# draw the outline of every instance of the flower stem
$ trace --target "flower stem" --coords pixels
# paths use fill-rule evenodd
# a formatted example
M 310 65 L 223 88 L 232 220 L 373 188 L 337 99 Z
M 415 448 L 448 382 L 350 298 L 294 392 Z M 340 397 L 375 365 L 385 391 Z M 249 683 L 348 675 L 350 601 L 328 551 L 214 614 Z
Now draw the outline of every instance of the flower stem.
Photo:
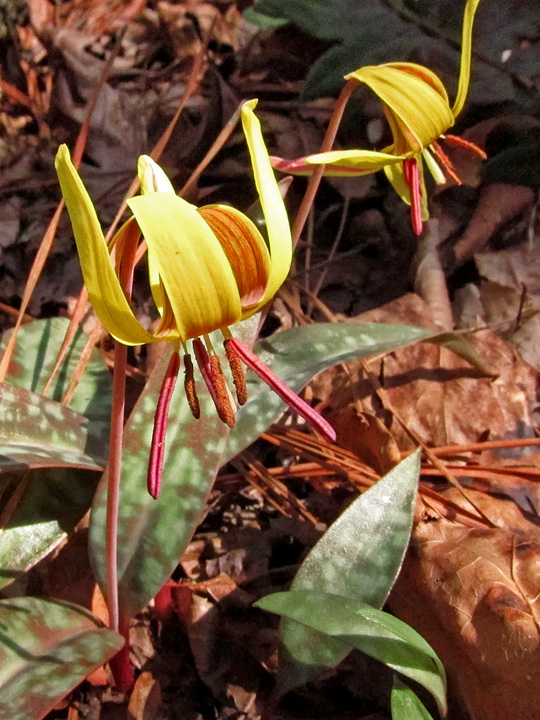
M 109 624 L 112 630 L 118 631 L 119 625 L 118 581 L 117 570 L 117 537 L 122 454 L 125 401 L 125 382 L 127 362 L 127 346 L 116 341 L 114 355 L 113 386 L 110 437 L 110 452 L 108 468 L 107 516 L 106 523 L 106 574 L 107 602 L 109 614 Z
M 326 165 L 315 165 L 311 175 L 303 198 L 293 225 L 292 231 L 293 243 L 296 244 L 301 235 L 311 208 L 313 204 L 319 185 L 324 173 Z M 331 150 L 348 101 L 352 93 L 359 83 L 354 79 L 349 79 L 343 88 L 335 104 L 323 142 L 320 149 L 320 153 L 327 152 Z

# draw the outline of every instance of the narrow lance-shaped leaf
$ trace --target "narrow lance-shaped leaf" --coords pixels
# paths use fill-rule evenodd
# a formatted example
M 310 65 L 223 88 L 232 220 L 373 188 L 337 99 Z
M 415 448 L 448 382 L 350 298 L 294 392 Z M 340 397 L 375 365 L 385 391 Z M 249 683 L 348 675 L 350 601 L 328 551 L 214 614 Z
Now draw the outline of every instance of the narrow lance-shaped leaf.
M 360 604 L 353 600 L 328 593 L 313 591 L 290 591 L 267 596 L 256 603 L 256 607 L 277 613 L 339 640 L 377 659 L 396 671 L 422 685 L 433 695 L 442 714 L 446 713 L 446 680 L 443 666 L 436 654 L 426 641 L 412 628 L 395 617 L 378 609 Z
M 399 572 L 410 537 L 420 466 L 420 457 L 418 451 L 401 462 L 351 504 L 328 529 L 312 549 L 300 567 L 291 586 L 291 590 L 312 590 L 316 592 L 327 592 L 355 600 L 359 603 L 381 608 L 385 602 Z M 281 622 L 280 633 L 281 646 L 278 679 L 279 690 L 283 692 L 317 678 L 323 668 L 336 666 L 350 652 L 350 646 L 333 637 L 324 635 L 286 619 Z

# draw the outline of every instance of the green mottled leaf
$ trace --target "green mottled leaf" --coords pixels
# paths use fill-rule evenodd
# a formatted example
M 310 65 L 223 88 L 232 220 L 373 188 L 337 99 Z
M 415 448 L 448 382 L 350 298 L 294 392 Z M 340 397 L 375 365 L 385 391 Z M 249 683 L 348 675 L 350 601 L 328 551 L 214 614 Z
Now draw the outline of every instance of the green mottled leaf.
M 71 605 L 29 597 L 0 600 L 0 720 L 40 720 L 71 690 L 94 670 L 109 660 L 122 646 L 124 641 L 121 636 L 106 628 L 86 610 Z
M 120 600 L 123 611 L 130 616 L 141 610 L 159 590 L 175 568 L 203 513 L 207 496 L 219 467 L 258 437 L 285 409 L 284 402 L 251 373 L 247 376 L 249 400 L 238 412 L 236 427 L 227 440 L 229 431 L 217 418 L 211 401 L 198 381 L 202 417 L 197 422 L 193 419 L 185 400 L 182 382 L 178 382 L 171 402 L 162 492 L 157 502 L 146 491 L 146 474 L 156 400 L 169 356 L 169 352 L 154 370 L 126 426 L 120 501 L 118 569 Z M 257 343 L 256 352 L 293 389 L 300 390 L 315 374 L 337 363 L 397 348 L 431 336 L 432 332 L 409 326 L 368 323 L 364 325 L 321 324 L 289 330 Z M 90 532 L 90 550 L 93 567 L 101 587 L 105 590 L 106 476 L 99 485 L 93 505 Z M 235 329 L 235 335 L 248 344 L 255 331 L 257 319 L 253 318 Z
M 416 452 L 401 462 L 351 504 L 326 531 L 307 556 L 298 571 L 291 586 L 291 590 L 309 590 L 332 593 L 380 609 L 386 600 L 398 574 L 410 537 L 420 466 L 419 452 Z M 332 637 L 323 636 L 312 630 L 289 620 L 283 620 L 280 629 L 281 648 L 278 681 L 279 688 L 283 693 L 299 685 L 316 679 L 323 668 L 336 666 L 350 652 L 350 646 Z
M 15 351 L 6 380 L 10 384 L 41 394 L 46 382 L 49 377 L 66 333 L 69 323 L 68 318 L 53 318 L 34 321 L 21 327 Z M 89 443 L 97 454 L 106 459 L 112 395 L 111 375 L 99 351 L 94 350 L 89 363 L 68 407 L 88 418 Z M 86 345 L 87 336 L 79 329 L 47 396 L 53 400 L 60 401 L 65 393 L 77 365 L 80 356 Z M 12 332 L 6 331 L 2 336 L 0 347 L 1 354 Z
M 317 374 L 339 363 L 397 349 L 431 337 L 433 332 L 409 325 L 376 323 L 348 324 L 321 323 L 287 330 L 259 341 L 254 349 L 257 354 L 289 387 L 298 392 Z M 252 373 L 247 372 L 248 402 L 238 410 L 236 427 L 227 440 L 226 459 L 233 457 L 259 437 L 282 413 L 286 408 L 283 402 L 277 395 Z
M 0 472 L 10 472 L 12 494 L 3 492 L 3 528 L 0 537 L 0 588 L 4 586 L 37 563 L 62 541 L 89 508 L 99 474 L 87 470 L 100 471 L 106 461 L 110 415 L 111 393 L 110 374 L 99 352 L 95 351 L 68 409 L 59 403 L 68 385 L 80 354 L 86 345 L 86 337 L 79 332 L 72 345 L 47 398 L 38 394 L 44 387 L 64 338 L 69 323 L 64 317 L 51 320 L 35 321 L 21 328 L 15 352 L 5 384 L 0 385 Z M 9 337 L 9 332 L 2 337 L 2 348 Z
M 88 422 L 85 417 L 55 402 L 18 387 L 4 383 L 0 385 L 0 404 L 2 411 L 0 418 L 0 471 L 28 468 L 49 467 L 66 467 L 73 466 L 98 470 L 102 467 L 86 452 L 88 443 Z
M 394 675 L 391 696 L 391 704 L 392 720 L 434 720 L 416 694 L 396 675 Z
M 28 570 L 45 557 L 65 539 L 67 535 L 82 518 L 90 506 L 99 475 L 95 471 L 79 470 L 75 473 L 72 469 L 56 467 L 52 468 L 35 470 L 18 478 L 18 482 L 24 489 L 24 502 L 18 503 L 5 522 L 5 526 L 0 534 L 0 588 L 4 588 L 20 575 Z
M 397 618 L 380 610 L 334 594 L 310 590 L 306 591 L 291 591 L 270 595 L 258 601 L 255 606 L 284 616 L 338 640 L 371 656 L 426 688 L 434 697 L 441 712 L 446 713 L 446 683 L 444 669 L 436 654 L 428 643 L 412 628 Z

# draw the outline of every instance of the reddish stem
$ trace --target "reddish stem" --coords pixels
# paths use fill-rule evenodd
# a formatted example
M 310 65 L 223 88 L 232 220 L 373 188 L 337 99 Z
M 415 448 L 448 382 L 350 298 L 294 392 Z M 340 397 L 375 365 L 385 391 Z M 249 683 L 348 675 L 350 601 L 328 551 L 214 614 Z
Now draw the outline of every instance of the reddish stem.
M 110 452 L 108 466 L 107 514 L 106 525 L 106 591 L 109 616 L 109 624 L 112 629 L 118 631 L 119 621 L 118 587 L 117 564 L 117 530 L 119 510 L 119 502 L 125 402 L 125 382 L 127 363 L 127 346 L 116 341 L 114 355 L 113 389 L 110 436 Z
M 246 346 L 235 337 L 228 340 L 229 348 L 235 352 L 247 366 L 259 376 L 288 405 L 328 440 L 332 442 L 336 440 L 336 433 L 330 424 L 313 408 L 301 398 L 290 388 Z
M 292 228 L 293 243 L 296 244 L 300 237 L 312 206 L 321 180 L 326 166 L 324 165 L 315 165 L 313 170 Z M 331 150 L 347 103 L 352 93 L 358 85 L 358 81 L 351 79 L 346 84 L 342 90 L 334 106 L 333 112 L 328 125 L 327 131 L 319 152 L 323 153 Z
M 129 656 L 129 619 L 121 623 L 119 629 L 120 634 L 124 637 L 125 643 L 121 649 L 109 662 L 112 674 L 115 682 L 115 686 L 119 691 L 124 692 L 130 691 L 134 685 L 134 671 Z
M 149 461 L 147 480 L 148 492 L 154 499 L 158 498 L 160 493 L 165 449 L 165 440 L 168 421 L 168 413 L 180 366 L 180 355 L 175 350 L 171 357 L 164 377 L 159 396 L 155 416 L 153 433 Z

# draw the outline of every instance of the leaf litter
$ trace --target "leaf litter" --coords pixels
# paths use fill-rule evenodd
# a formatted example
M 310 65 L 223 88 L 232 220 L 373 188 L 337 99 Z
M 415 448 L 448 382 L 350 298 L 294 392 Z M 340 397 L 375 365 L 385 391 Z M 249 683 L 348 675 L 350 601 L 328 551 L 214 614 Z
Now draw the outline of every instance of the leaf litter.
M 479 176 L 477 168 L 462 169 L 468 183 L 435 195 L 444 283 L 455 327 L 475 330 L 468 336 L 490 372 L 490 377 L 443 347 L 425 343 L 323 373 L 310 387 L 338 429 L 339 444 L 334 448 L 282 422 L 221 473 L 211 495 L 204 520 L 174 574 L 169 594 L 132 624 L 132 656 L 140 674 L 127 707 L 128 718 L 261 717 L 275 671 L 277 631 L 273 620 L 250 606 L 257 597 L 286 587 L 305 553 L 342 509 L 414 446 L 411 435 L 436 452 L 473 501 L 472 506 L 426 458 L 411 549 L 389 606 L 424 634 L 444 660 L 450 679 L 454 718 L 535 717 L 538 656 L 538 525 L 540 456 L 534 447 L 511 445 L 514 438 L 534 442 L 538 420 L 538 309 L 534 247 L 539 241 L 533 189 L 506 176 L 506 185 Z M 55 7 L 44 0 L 28 3 L 31 24 L 20 19 L 7 44 L 17 50 L 2 67 L 0 185 L 2 217 L 0 267 L 3 327 L 10 327 L 32 261 L 58 198 L 51 157 L 60 141 L 74 142 L 119 27 L 125 26 L 120 48 L 90 120 L 82 171 L 104 223 L 111 222 L 132 177 L 136 159 L 159 139 L 185 90 L 193 57 L 202 52 L 204 80 L 192 95 L 161 161 L 182 185 L 243 97 L 260 96 L 262 121 L 274 153 L 288 158 L 318 149 L 331 106 L 327 98 L 297 101 L 304 77 L 332 44 L 292 25 L 258 34 L 240 15 L 247 2 L 64 2 Z M 268 330 L 316 320 L 401 322 L 436 329 L 439 317 L 426 296 L 411 295 L 415 248 L 404 210 L 377 175 L 349 183 L 330 179 L 322 185 L 313 225 L 298 248 L 295 274 L 268 318 Z M 478 62 L 465 124 L 474 135 L 475 123 L 488 117 L 498 124 L 512 102 L 514 114 L 534 117 L 538 112 L 538 12 L 517 0 L 500 11 L 479 15 Z M 277 716 L 388 718 L 382 702 L 384 673 L 356 654 L 309 689 L 289 695 Z M 26 578 L 29 588 L 96 608 L 95 586 L 80 564 L 86 555 L 84 523 L 58 552 L 58 563 L 43 561 Z M 29 306 L 30 315 L 41 317 L 68 313 L 81 284 L 66 223 L 62 221 L 50 258 Z M 234 137 L 191 191 L 190 199 L 243 198 L 245 163 Z M 436 65 L 455 53 L 440 23 L 441 3 L 431 3 L 428 16 L 390 11 L 422 39 L 422 62 Z M 125 717 L 126 698 L 85 683 L 51 717 Z M 345 124 L 338 142 L 350 145 L 381 132 L 380 111 L 367 99 L 361 113 Z M 391 53 L 412 60 L 405 32 Z M 301 180 L 289 194 L 291 214 L 301 197 Z M 143 354 L 132 358 L 135 374 L 146 372 Z M 433 23 L 436 31 L 426 36 L 424 22 Z

